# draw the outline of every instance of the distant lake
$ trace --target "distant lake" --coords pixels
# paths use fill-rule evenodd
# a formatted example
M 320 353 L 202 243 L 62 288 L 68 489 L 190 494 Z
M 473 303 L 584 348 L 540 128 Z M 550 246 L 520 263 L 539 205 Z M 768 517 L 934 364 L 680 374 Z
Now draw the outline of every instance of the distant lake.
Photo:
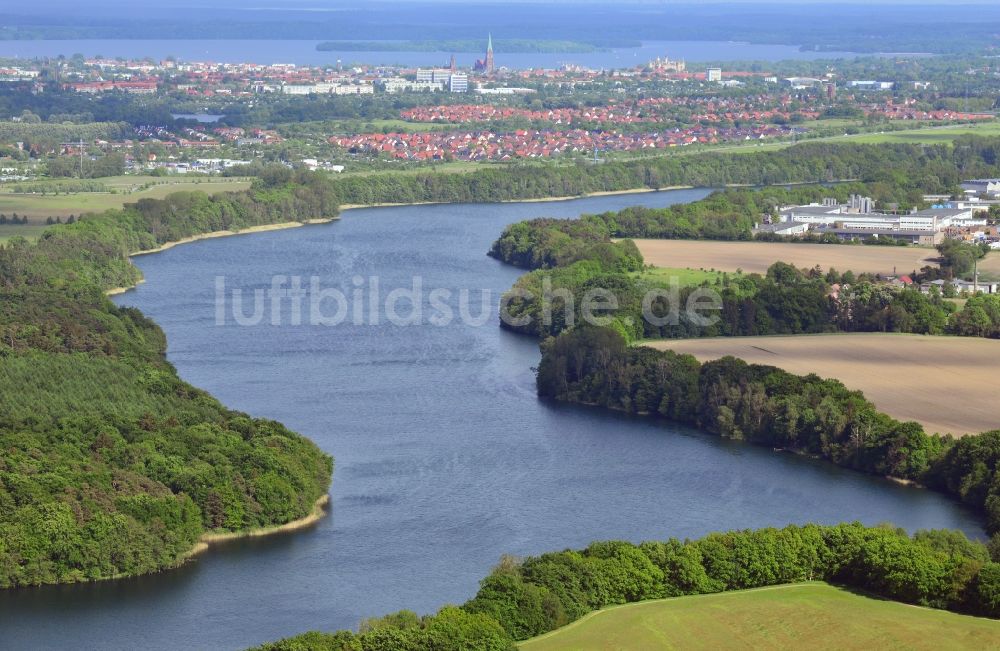
M 175 120 L 179 119 L 194 120 L 201 123 L 215 123 L 222 119 L 226 115 L 201 113 L 197 114 L 172 113 L 171 115 Z
M 0 41 L 0 57 L 38 57 L 80 54 L 93 56 L 164 59 L 170 55 L 188 61 L 275 63 L 293 63 L 299 65 L 334 65 L 339 58 L 343 63 L 398 64 L 413 66 L 446 65 L 450 53 L 439 52 L 320 52 L 315 49 L 319 41 L 293 40 L 32 40 L 28 41 Z M 496 50 L 496 65 L 519 69 L 537 67 L 553 68 L 565 63 L 595 68 L 616 68 L 631 67 L 662 56 L 694 62 L 748 60 L 760 61 L 833 59 L 863 56 L 854 53 L 801 51 L 796 46 L 704 41 L 650 41 L 636 47 L 589 53 L 539 53 L 511 54 Z M 481 54 L 456 53 L 458 66 L 470 67 Z
M 103 650 L 239 649 L 313 629 L 355 628 L 362 619 L 408 608 L 424 614 L 470 598 L 502 553 L 525 555 L 582 546 L 599 539 L 641 540 L 695 537 L 717 530 L 859 520 L 869 525 L 889 521 L 907 529 L 956 528 L 981 537 L 981 523 L 973 513 L 943 496 L 805 458 L 714 437 L 686 427 L 599 410 L 541 402 L 536 396 L 532 369 L 539 361 L 538 341 L 499 329 L 495 303 L 487 307 L 485 325 L 419 325 L 259 326 L 215 325 L 215 278 L 220 275 L 247 297 L 278 274 L 319 278 L 325 287 L 350 292 L 356 280 L 379 276 L 382 295 L 422 278 L 424 288 L 470 289 L 472 316 L 480 315 L 480 292 L 488 289 L 496 300 L 523 272 L 484 255 L 505 225 L 534 216 L 573 217 L 636 205 L 659 207 L 705 197 L 701 189 L 537 203 L 433 205 L 352 210 L 330 224 L 196 242 L 135 259 L 147 281 L 115 301 L 140 308 L 162 326 L 169 340 L 168 357 L 184 379 L 211 392 L 230 407 L 286 423 L 335 456 L 331 515 L 311 529 L 288 535 L 242 540 L 214 548 L 180 569 L 146 577 L 89 584 L 0 591 L 0 649 L 99 649 Z

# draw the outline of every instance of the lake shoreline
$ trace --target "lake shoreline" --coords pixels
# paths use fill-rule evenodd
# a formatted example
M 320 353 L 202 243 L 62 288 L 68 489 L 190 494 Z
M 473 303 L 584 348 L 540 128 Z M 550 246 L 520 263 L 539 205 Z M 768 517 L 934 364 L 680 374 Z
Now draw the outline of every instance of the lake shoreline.
M 337 216 L 331 218 L 313 219 L 301 221 L 292 221 L 258 225 L 243 229 L 214 231 L 182 238 L 178 240 L 167 242 L 155 248 L 138 251 L 130 254 L 131 257 L 158 253 L 172 248 L 176 246 L 201 240 L 279 230 L 299 227 L 307 225 L 328 223 L 339 218 Z
M 134 257 L 159 253 L 180 245 L 202 240 L 280 230 L 304 226 L 329 223 L 341 219 L 339 215 L 335 217 L 297 221 L 292 221 L 258 225 L 238 230 L 230 230 L 212 231 L 167 242 L 155 248 L 142 250 L 130 253 L 128 257 Z M 494 203 L 537 203 L 575 200 L 596 197 L 695 189 L 695 186 L 669 186 L 661 188 L 640 188 L 611 191 L 599 191 L 580 195 L 506 200 Z M 447 205 L 455 202 L 405 202 L 397 203 L 349 204 L 339 206 L 340 213 L 350 210 L 369 208 L 400 207 L 434 205 Z M 140 279 L 132 285 L 110 288 L 105 291 L 105 296 L 114 296 L 123 294 L 145 281 Z
M 279 525 L 234 532 L 207 532 L 201 535 L 197 543 L 187 552 L 181 558 L 182 563 L 209 550 L 214 545 L 230 541 L 251 538 L 262 537 L 300 530 L 312 526 L 328 514 L 328 509 L 330 502 L 330 497 L 328 493 L 318 498 L 314 503 L 311 512 L 304 517 Z
M 622 190 L 598 191 L 576 195 L 514 199 L 509 199 L 492 202 L 470 202 L 473 203 L 495 203 L 499 204 L 522 203 L 539 203 L 577 200 L 597 197 L 662 192 L 697 189 L 695 186 L 685 185 L 667 186 L 659 188 L 637 188 Z M 341 211 L 369 208 L 398 207 L 436 205 L 448 205 L 454 203 L 467 203 L 462 202 L 425 201 L 419 202 L 383 203 L 365 204 L 345 204 L 339 207 Z
M 152 249 L 146 249 L 130 253 L 129 258 L 163 252 L 176 246 L 202 240 L 273 231 L 312 225 L 329 223 L 340 218 L 336 217 L 283 222 L 253 226 L 244 229 L 215 231 L 194 235 L 165 243 Z M 122 294 L 143 283 L 144 279 L 139 278 L 133 285 L 116 287 L 105 290 L 105 296 L 113 296 Z

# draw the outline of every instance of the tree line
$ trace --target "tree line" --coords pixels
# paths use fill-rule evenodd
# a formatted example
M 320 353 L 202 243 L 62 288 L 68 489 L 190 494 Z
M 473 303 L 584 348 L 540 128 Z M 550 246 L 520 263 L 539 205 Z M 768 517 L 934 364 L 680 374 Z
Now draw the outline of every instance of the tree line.
M 654 415 L 699 428 L 719 436 L 808 454 L 858 471 L 915 481 L 958 499 L 985 514 L 987 532 L 1000 533 L 1000 430 L 958 438 L 927 434 L 919 423 L 898 421 L 882 413 L 858 391 L 850 391 L 837 380 L 795 375 L 774 367 L 750 364 L 732 357 L 700 364 L 693 356 L 630 346 L 619 333 L 609 328 L 578 327 L 543 342 L 536 387 L 542 398 L 600 406 L 629 413 Z
M 493 202 L 516 199 L 573 196 L 596 192 L 688 186 L 695 187 L 717 187 L 732 184 L 754 186 L 858 180 L 870 184 L 871 195 L 879 201 L 915 205 L 923 193 L 957 193 L 962 179 L 1000 175 L 1000 138 L 967 137 L 957 138 L 954 144 L 927 146 L 900 144 L 870 145 L 820 142 L 804 143 L 786 149 L 749 154 L 725 153 L 649 157 L 633 160 L 592 164 L 583 162 L 567 165 L 521 163 L 497 165 L 469 173 L 422 172 L 414 174 L 386 174 L 340 177 L 333 181 L 342 204 L 437 202 Z
M 600 608 L 652 599 L 714 593 L 809 581 L 827 581 L 898 601 L 990 617 L 1000 617 L 1000 547 L 995 540 L 989 547 L 969 540 L 960 532 L 944 530 L 919 531 L 912 536 L 888 526 L 866 527 L 856 522 L 832 526 L 808 525 L 713 533 L 696 540 L 649 541 L 638 544 L 622 541 L 596 542 L 581 550 L 567 550 L 524 559 L 505 557 L 481 583 L 476 596 L 461 606 L 447 606 L 434 615 L 420 617 L 408 610 L 363 622 L 359 631 L 312 632 L 258 647 L 258 651 L 396 651 L 441 650 L 513 651 L 515 643 L 558 628 Z

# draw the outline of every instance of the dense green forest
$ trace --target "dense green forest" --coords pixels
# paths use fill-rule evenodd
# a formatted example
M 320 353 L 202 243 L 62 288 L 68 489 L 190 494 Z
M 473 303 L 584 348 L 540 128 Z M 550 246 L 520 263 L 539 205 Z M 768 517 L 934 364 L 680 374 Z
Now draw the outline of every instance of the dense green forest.
M 622 336 L 610 328 L 575 328 L 545 342 L 536 378 L 540 397 L 611 408 L 629 413 L 654 415 L 697 427 L 723 437 L 806 453 L 859 471 L 917 481 L 955 497 L 986 514 L 988 532 L 1000 532 L 1000 430 L 956 439 L 928 434 L 915 422 L 902 423 L 880 412 L 860 392 L 847 390 L 839 381 L 810 376 L 797 376 L 773 367 L 752 365 L 731 357 L 700 364 L 694 357 L 643 347 L 630 347 Z
M 89 144 L 96 139 L 121 140 L 132 137 L 133 133 L 130 124 L 123 122 L 92 122 L 81 124 L 66 124 L 40 121 L 36 116 L 30 116 L 34 118 L 17 122 L 0 121 L 0 142 L 22 142 L 30 144 L 39 141 L 56 144 L 81 140 Z
M 552 165 L 519 164 L 491 167 L 467 175 L 431 172 L 345 177 L 333 181 L 343 204 L 372 204 L 382 202 L 492 202 L 516 199 L 573 196 L 596 192 L 645 188 L 654 189 L 679 186 L 714 187 L 730 184 L 758 186 L 857 180 L 870 184 L 874 199 L 912 205 L 919 202 L 919 193 L 956 193 L 963 179 L 1000 175 L 1000 138 L 962 137 L 952 145 L 929 146 L 890 144 L 877 146 L 848 144 L 806 143 L 782 150 L 744 154 L 711 153 L 687 156 L 664 156 L 598 164 Z M 246 172 L 235 168 L 231 173 L 240 175 Z
M 777 206 L 877 189 L 874 185 L 852 184 L 832 186 L 803 186 L 794 188 L 738 189 L 717 192 L 700 201 L 657 209 L 637 207 L 571 220 L 533 219 L 508 226 L 491 247 L 490 255 L 510 264 L 534 270 L 518 279 L 506 298 L 503 327 L 541 337 L 555 335 L 584 319 L 585 296 L 597 290 L 611 292 L 615 305 L 600 312 L 626 339 L 764 335 L 830 332 L 894 332 L 1000 337 L 1000 297 L 993 295 L 974 296 L 959 309 L 934 290 L 926 295 L 915 289 L 895 288 L 878 282 L 875 277 L 827 269 L 800 270 L 784 263 L 775 263 L 766 274 L 725 274 L 711 285 L 678 287 L 675 295 L 665 294 L 664 279 L 642 274 L 643 256 L 628 239 L 612 242 L 612 238 L 630 237 L 697 238 L 730 240 L 749 239 L 754 222 L 775 211 Z M 985 255 L 984 247 L 949 241 L 941 246 L 942 266 L 911 270 L 917 279 L 948 278 L 971 269 L 973 259 Z M 712 324 L 701 323 L 684 309 L 673 319 L 667 319 L 672 307 L 682 306 L 709 288 L 720 300 L 717 312 L 695 315 L 717 317 Z M 894 196 L 891 187 L 881 188 L 886 197 Z M 912 192 L 908 189 L 896 198 L 901 202 Z
M 921 531 L 912 536 L 891 527 L 867 527 L 854 523 L 832 526 L 810 525 L 714 533 L 697 540 L 650 541 L 637 544 L 621 541 L 596 542 L 582 550 L 567 550 L 524 559 L 504 557 L 491 574 L 481 581 L 477 595 L 460 607 L 450 606 L 423 618 L 408 610 L 363 622 L 359 632 L 308 633 L 259 647 L 259 651 L 397 651 L 448 650 L 511 651 L 514 643 L 555 629 L 603 607 L 660 598 L 711 593 L 814 580 L 828 581 L 894 600 L 989 617 L 1000 617 L 1000 546 L 969 541 L 961 532 L 942 530 Z
M 277 423 L 228 410 L 209 395 L 181 381 L 164 356 L 166 344 L 161 329 L 135 309 L 117 307 L 106 298 L 103 290 L 136 282 L 140 276 L 127 254 L 198 233 L 281 221 L 335 216 L 337 208 L 328 184 L 321 176 L 283 171 L 257 182 L 249 192 L 210 196 L 200 193 L 179 193 L 162 200 L 145 199 L 117 211 L 85 216 L 74 223 L 49 228 L 35 245 L 16 237 L 0 249 L 0 447 L 0 587 L 79 581 L 153 572 L 179 564 L 206 530 L 239 531 L 285 523 L 309 514 L 329 485 L 333 461 L 309 441 Z

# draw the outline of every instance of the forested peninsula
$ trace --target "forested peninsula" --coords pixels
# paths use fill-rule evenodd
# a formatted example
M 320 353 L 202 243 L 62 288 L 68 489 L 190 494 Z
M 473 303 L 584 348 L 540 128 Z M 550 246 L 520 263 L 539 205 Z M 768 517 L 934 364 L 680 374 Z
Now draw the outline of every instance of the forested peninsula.
M 199 233 L 245 228 L 290 219 L 327 218 L 336 215 L 337 206 L 327 181 L 319 176 L 278 171 L 259 180 L 251 191 L 210 197 L 202 193 L 179 193 L 162 200 L 148 200 L 50 229 L 34 244 L 16 238 L 0 249 L 0 446 L 0 587 L 94 580 L 154 572 L 180 564 L 205 532 L 241 532 L 280 525 L 307 516 L 329 488 L 333 460 L 309 441 L 274 421 L 253 418 L 226 408 L 208 394 L 182 381 L 166 359 L 163 331 L 136 309 L 115 307 L 105 296 L 106 289 L 134 284 L 141 277 L 127 255 Z

